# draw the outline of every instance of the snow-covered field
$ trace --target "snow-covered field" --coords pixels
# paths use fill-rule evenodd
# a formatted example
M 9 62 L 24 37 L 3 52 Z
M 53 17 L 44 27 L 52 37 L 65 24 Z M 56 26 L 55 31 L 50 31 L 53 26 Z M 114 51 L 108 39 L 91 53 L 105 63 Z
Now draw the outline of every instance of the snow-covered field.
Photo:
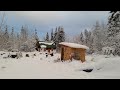
M 14 59 L 8 58 L 4 59 L 2 58 L 6 55 L 1 55 L 1 53 L 5 53 L 3 52 L 1 50 L 0 55 L 0 78 L 3 79 L 120 79 L 120 57 L 116 57 L 112 56 L 107 57 L 102 55 L 87 55 L 86 58 L 87 61 L 83 63 L 80 62 L 75 60 L 71 62 L 56 62 L 55 64 L 54 60 L 57 60 L 58 56 L 59 57 L 61 56 L 59 54 L 55 54 L 53 57 L 49 56 L 48 55 L 48 59 L 44 54 L 41 54 L 38 52 L 31 52 L 27 54 L 30 54 L 30 57 L 25 57 L 25 55 L 26 53 L 23 53 L 23 58 L 18 59 Z M 82 71 L 84 69 L 93 69 L 93 71 L 89 73 Z M 32 55 L 35 54 L 38 55 L 33 57 Z

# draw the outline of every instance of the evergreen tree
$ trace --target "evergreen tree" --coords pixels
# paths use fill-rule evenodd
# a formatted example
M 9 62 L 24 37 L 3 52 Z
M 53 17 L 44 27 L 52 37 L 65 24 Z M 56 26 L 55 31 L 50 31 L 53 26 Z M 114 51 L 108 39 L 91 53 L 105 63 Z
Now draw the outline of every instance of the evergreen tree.
M 46 37 L 46 41 L 49 41 L 49 35 L 47 31 Z
M 14 28 L 12 26 L 12 30 L 11 35 L 12 41 L 14 38 Z
M 27 26 L 25 27 L 22 26 L 21 31 L 21 40 L 23 43 L 27 41 L 28 35 L 28 27 Z
M 4 42 L 3 43 L 3 48 L 7 50 L 10 46 L 9 42 L 9 38 L 8 27 L 6 25 L 5 31 L 3 37 Z
M 54 33 L 54 37 L 53 40 L 55 44 L 56 46 L 58 42 L 58 33 L 57 26 Z
M 25 41 L 24 30 L 24 29 L 22 25 L 20 37 L 22 43 L 23 42 Z
M 83 46 L 84 42 L 84 37 L 82 32 L 81 31 L 80 38 L 80 44 L 82 44 Z
M 40 45 L 38 39 L 36 39 L 36 43 L 35 46 L 37 51 L 40 51 Z
M 28 35 L 30 35 L 29 30 L 27 26 L 22 27 L 24 26 L 22 26 L 20 34 L 20 50 L 25 51 L 26 52 L 31 50 L 29 49 L 30 43 L 30 39 L 29 41 L 30 36 Z
M 94 42 L 93 44 L 94 40 L 93 42 L 94 38 L 94 36 L 92 32 L 89 32 L 90 37 L 89 38 L 89 52 L 90 54 L 94 53 Z
M 39 40 L 37 33 L 37 30 L 35 28 L 35 39 Z
M 16 42 L 17 46 L 16 44 L 18 51 L 20 48 L 20 36 L 17 32 L 17 37 Z
M 56 40 L 57 39 L 56 45 L 58 53 L 60 50 L 59 43 L 62 42 L 66 41 L 65 40 L 65 35 L 64 28 L 59 26 L 58 29 L 57 36 Z
M 58 30 L 58 43 L 66 41 L 65 40 L 65 33 L 63 27 L 59 27 Z
M 53 33 L 53 30 L 52 28 L 51 35 L 51 40 L 52 42 L 54 37 Z
M 103 47 L 104 47 L 108 46 L 107 37 L 107 25 L 103 23 L 102 22 L 101 29 L 101 42 Z
M 108 21 L 108 29 L 107 34 L 108 32 L 107 37 L 109 39 L 107 39 L 109 43 L 107 44 L 111 47 L 114 47 L 115 49 L 115 54 L 120 56 L 120 11 L 112 11 L 110 12 L 111 14 Z
M 13 50 L 15 43 L 15 41 L 14 43 L 15 39 L 14 36 L 15 38 L 14 33 L 14 28 L 12 26 L 12 31 L 10 35 L 10 41 L 11 47 Z
M 85 38 L 85 45 L 87 45 L 88 47 L 88 45 L 89 33 L 87 29 L 86 28 L 84 32 Z
M 61 27 L 60 36 L 61 34 L 61 42 L 65 42 L 65 34 L 64 29 L 65 28 Z
M 8 27 L 6 25 L 6 27 L 4 35 L 6 41 L 7 39 L 7 42 L 9 38 Z
M 97 20 L 95 27 L 94 25 L 93 36 L 94 36 L 93 40 L 94 50 L 98 52 L 102 50 L 102 41 L 101 37 L 102 39 L 101 35 L 102 31 L 101 33 L 101 27 L 98 21 Z

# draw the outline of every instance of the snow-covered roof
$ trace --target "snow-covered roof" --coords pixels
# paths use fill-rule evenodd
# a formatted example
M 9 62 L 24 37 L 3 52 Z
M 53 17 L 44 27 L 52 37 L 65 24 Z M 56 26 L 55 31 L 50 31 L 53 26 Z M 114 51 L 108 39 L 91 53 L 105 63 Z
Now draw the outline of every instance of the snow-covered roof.
M 45 45 L 41 45 L 41 48 L 46 48 L 46 46 Z
M 40 44 L 44 44 L 51 45 L 54 43 L 52 42 L 39 42 Z
M 59 44 L 67 46 L 74 48 L 79 48 L 88 49 L 90 48 L 84 45 L 74 43 L 62 42 L 60 43 Z

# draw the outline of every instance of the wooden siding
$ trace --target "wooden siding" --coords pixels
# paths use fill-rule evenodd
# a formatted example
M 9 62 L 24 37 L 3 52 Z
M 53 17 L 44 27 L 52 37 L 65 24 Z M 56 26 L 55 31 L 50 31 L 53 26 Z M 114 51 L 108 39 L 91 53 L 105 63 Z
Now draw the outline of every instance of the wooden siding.
M 81 48 L 72 48 L 67 46 L 61 45 L 61 58 L 64 60 L 70 60 L 70 56 L 72 52 L 73 53 L 75 54 L 74 59 L 79 60 L 81 60 L 83 63 L 85 60 L 85 54 L 86 50 Z M 63 51 L 62 52 L 62 50 L 63 50 Z

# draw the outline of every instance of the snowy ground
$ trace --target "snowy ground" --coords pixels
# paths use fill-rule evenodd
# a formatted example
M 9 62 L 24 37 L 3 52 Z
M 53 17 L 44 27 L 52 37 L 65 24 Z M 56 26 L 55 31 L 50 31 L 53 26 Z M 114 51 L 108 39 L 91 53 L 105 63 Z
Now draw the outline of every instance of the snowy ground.
M 37 52 L 28 53 L 30 54 L 30 57 L 25 57 L 25 53 L 23 53 L 23 55 L 24 57 L 20 59 L 13 59 L 7 58 L 9 59 L 3 59 L 3 54 L 1 57 L 1 53 L 5 53 L 4 52 L 0 52 L 0 78 L 3 79 L 120 79 L 120 57 L 116 57 L 110 56 L 109 58 L 105 56 L 101 55 L 91 55 L 86 56 L 86 60 L 88 60 L 84 63 L 82 63 L 79 61 L 73 60 L 75 61 L 69 62 L 56 62 L 55 64 L 54 60 L 61 56 L 59 54 L 55 54 L 52 58 L 50 55 L 47 59 L 44 54 L 39 54 L 41 53 Z M 84 69 L 93 69 L 93 71 L 89 73 L 82 71 Z M 31 56 L 35 53 L 37 54 L 37 56 Z

